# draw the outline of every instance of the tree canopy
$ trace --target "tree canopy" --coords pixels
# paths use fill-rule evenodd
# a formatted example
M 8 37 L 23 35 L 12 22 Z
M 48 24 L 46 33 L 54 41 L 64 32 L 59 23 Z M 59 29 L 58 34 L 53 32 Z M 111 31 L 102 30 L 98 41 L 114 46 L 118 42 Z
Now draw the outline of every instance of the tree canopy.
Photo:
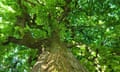
M 68 64 L 70 60 L 70 63 L 79 60 L 79 62 L 83 67 L 90 72 L 120 72 L 120 1 L 118 0 L 0 0 L 0 72 L 30 72 L 34 65 L 37 61 L 37 57 L 39 57 L 39 55 L 50 54 L 46 52 L 44 53 L 42 52 L 47 51 L 48 51 L 56 54 L 57 56 L 56 52 L 61 53 L 60 55 L 66 56 L 64 57 L 59 57 L 63 60 L 55 60 L 60 62 L 61 63 L 65 63 L 66 64 L 64 68 L 70 67 Z M 75 68 L 79 70 L 77 67 L 77 63 L 73 64 Z M 72 60 L 75 57 L 77 60 L 74 59 Z M 64 61 L 66 62 L 61 62 L 59 61 Z M 72 54 L 69 53 L 70 52 L 72 52 Z M 74 56 L 74 57 L 71 55 L 73 54 Z M 51 55 L 51 57 L 53 56 L 55 55 Z M 76 72 L 75 70 L 72 72 Z M 60 45 L 60 50 L 59 48 Z M 53 71 L 56 72 L 58 71 Z M 82 72 L 82 68 L 81 71 Z

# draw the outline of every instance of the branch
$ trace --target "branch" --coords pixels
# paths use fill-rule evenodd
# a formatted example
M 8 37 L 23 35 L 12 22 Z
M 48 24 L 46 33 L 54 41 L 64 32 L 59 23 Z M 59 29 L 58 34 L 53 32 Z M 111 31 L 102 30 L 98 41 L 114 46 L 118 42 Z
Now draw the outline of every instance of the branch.
M 33 6 L 37 5 L 36 4 L 28 0 L 25 0 L 25 1 Z
M 60 17 L 58 17 L 58 21 L 61 22 L 62 21 L 66 21 L 65 17 L 67 17 L 69 12 L 71 11 L 69 7 L 69 5 L 71 2 L 71 0 L 66 0 L 65 3 L 66 4 L 62 7 L 64 11 Z
M 47 45 L 47 41 L 49 40 L 45 39 L 37 39 L 33 38 L 29 32 L 27 32 L 22 39 L 17 39 L 14 37 L 8 37 L 8 38 L 7 42 L 1 43 L 4 45 L 5 45 L 11 42 L 19 45 L 23 45 L 30 48 L 35 49 L 41 49 L 42 48 L 41 45 Z

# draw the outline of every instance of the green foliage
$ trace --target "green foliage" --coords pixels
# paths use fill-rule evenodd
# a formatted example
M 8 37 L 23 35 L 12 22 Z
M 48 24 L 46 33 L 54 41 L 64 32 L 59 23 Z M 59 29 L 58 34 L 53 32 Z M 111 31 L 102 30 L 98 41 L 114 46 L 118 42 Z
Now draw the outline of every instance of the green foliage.
M 72 47 L 71 50 L 77 59 L 81 62 L 87 67 L 90 72 L 120 72 L 120 21 L 120 1 L 118 0 L 72 0 L 72 1 L 69 5 L 70 11 L 66 18 L 69 22 L 67 23 L 63 21 L 64 22 L 61 21 L 58 26 L 54 26 L 56 27 L 60 30 L 60 36 L 61 40 L 67 42 L 75 44 L 77 44 L 77 46 Z M 43 29 L 33 28 L 27 27 L 21 28 L 21 30 L 24 34 L 27 30 L 31 32 L 32 36 L 35 38 L 46 38 L 51 35 L 51 30 L 48 23 L 58 23 L 56 18 L 60 18 L 58 17 L 61 16 L 64 11 L 61 7 L 65 5 L 65 1 L 63 0 L 35 0 L 37 1 L 31 0 L 27 0 L 29 1 L 36 5 L 31 4 L 26 1 L 22 0 L 22 2 L 27 8 L 28 9 L 21 9 L 19 5 L 18 6 L 17 1 L 9 0 L 1 0 L 0 3 L 0 72 L 11 72 L 11 70 L 21 72 L 25 71 L 29 72 L 30 68 L 34 63 L 35 61 L 33 60 L 38 52 L 35 50 L 29 49 L 23 46 L 18 45 L 10 43 L 10 44 L 6 46 L 2 45 L 2 42 L 5 42 L 8 36 L 13 36 L 17 38 L 21 38 L 21 36 L 19 33 L 19 28 L 15 25 L 16 21 L 16 16 L 22 15 L 22 13 L 26 10 L 28 14 L 32 17 L 36 14 L 36 18 L 35 23 L 36 26 L 43 26 Z M 28 59 L 31 55 L 32 59 L 31 66 L 28 62 Z M 51 21 L 48 17 L 49 13 L 53 17 L 51 18 L 53 22 L 48 22 Z M 17 64 L 16 62 L 17 59 Z M 16 65 L 15 67 L 13 66 Z

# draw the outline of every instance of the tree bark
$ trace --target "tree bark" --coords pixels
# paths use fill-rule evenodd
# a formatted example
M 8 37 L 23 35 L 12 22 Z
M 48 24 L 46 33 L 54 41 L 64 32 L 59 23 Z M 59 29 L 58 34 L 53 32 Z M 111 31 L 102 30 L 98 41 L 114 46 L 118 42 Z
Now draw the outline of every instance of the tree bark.
M 84 68 L 85 67 L 81 65 L 77 59 L 76 61 L 76 59 L 72 54 L 70 51 L 68 51 L 67 47 L 62 43 L 57 40 L 54 39 L 56 38 L 50 40 L 50 45 L 47 51 L 43 52 L 39 57 L 37 62 L 36 63 L 33 67 L 32 72 L 89 72 Z

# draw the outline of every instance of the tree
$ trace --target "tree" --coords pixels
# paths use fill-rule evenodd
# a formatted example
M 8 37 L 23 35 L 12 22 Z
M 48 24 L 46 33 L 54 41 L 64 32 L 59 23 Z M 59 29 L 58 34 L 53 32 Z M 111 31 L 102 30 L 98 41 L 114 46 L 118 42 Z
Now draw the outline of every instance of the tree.
M 0 13 L 1 17 L 0 18 L 0 49 L 1 47 L 0 58 L 1 62 L 0 63 L 0 71 L 3 72 L 21 72 L 25 71 L 40 72 L 38 71 L 45 72 L 88 72 L 86 71 L 95 72 L 118 72 L 120 71 L 119 67 L 120 57 L 119 49 L 120 47 L 119 42 L 120 34 L 119 27 L 120 29 L 119 20 L 119 9 L 120 11 L 119 5 L 119 1 L 107 0 L 100 0 L 102 1 L 94 0 L 82 0 L 84 1 L 78 0 L 15 0 L 17 1 L 10 0 L 4 1 L 6 0 L 1 0 L 0 5 Z M 75 59 L 77 58 L 78 60 Z
M 21 36 L 21 39 L 18 39 L 14 37 L 8 37 L 8 41 L 2 44 L 5 44 L 11 42 L 21 45 L 28 46 L 26 47 L 32 48 L 36 48 L 43 53 L 39 52 L 40 53 L 41 53 L 37 62 L 34 67 L 33 66 L 32 72 L 40 72 L 38 71 L 47 72 L 79 72 L 86 72 L 86 71 L 73 56 L 67 49 L 67 48 L 64 43 L 62 43 L 60 35 L 61 30 L 65 28 L 65 25 L 64 25 L 67 20 L 66 18 L 68 14 L 70 11 L 69 5 L 71 2 L 71 0 L 63 1 L 53 1 L 53 3 L 52 4 L 52 0 L 47 2 L 41 2 L 35 3 L 31 1 L 25 0 L 27 1 L 17 0 L 16 3 L 20 10 L 20 15 L 16 15 L 16 20 L 14 25 L 18 27 L 19 32 Z M 39 39 L 37 38 L 33 38 L 33 37 L 30 32 L 29 29 L 27 29 L 27 27 L 35 29 L 34 28 L 44 31 L 45 31 L 45 36 L 41 36 L 43 37 Z M 35 12 L 31 13 L 29 11 L 31 10 L 26 6 L 29 5 L 31 6 L 29 7 L 33 7 L 35 8 Z M 35 7 L 44 7 L 39 9 L 37 11 Z M 42 21 L 43 25 L 39 25 L 41 22 L 37 22 L 41 20 Z M 45 51 L 41 51 L 43 47 L 45 48 Z M 41 12 L 39 12 L 40 11 L 41 9 Z M 37 13 L 38 11 L 39 13 Z M 25 30 L 26 28 L 27 30 Z M 61 4 L 58 4 L 59 3 Z M 43 12 L 45 13 L 42 13 Z M 43 38 L 44 37 L 46 38 Z

